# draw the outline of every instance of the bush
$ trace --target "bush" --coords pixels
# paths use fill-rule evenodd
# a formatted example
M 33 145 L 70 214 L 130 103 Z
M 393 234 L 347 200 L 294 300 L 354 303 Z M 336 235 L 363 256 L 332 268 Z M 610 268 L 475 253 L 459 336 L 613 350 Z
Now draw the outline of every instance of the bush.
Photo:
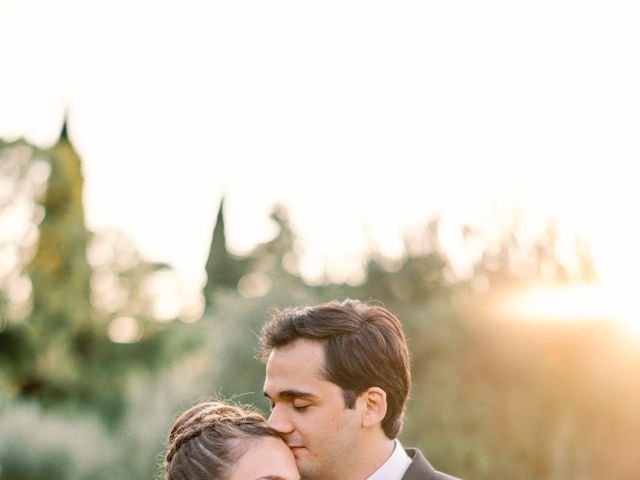
M 82 418 L 68 418 L 64 415 L 45 414 L 35 404 L 27 403 L 8 404 L 0 413 L 0 479 L 5 480 L 40 480 L 46 478 L 50 480 L 80 480 L 113 478 L 114 468 L 118 455 L 113 443 L 96 418 L 86 416 Z

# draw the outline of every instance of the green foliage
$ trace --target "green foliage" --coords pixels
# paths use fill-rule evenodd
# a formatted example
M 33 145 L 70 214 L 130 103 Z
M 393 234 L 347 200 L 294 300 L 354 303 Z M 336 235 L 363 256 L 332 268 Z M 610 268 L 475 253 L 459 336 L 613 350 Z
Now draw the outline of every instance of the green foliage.
M 31 206 L 34 224 L 39 221 L 39 238 L 34 242 L 31 254 L 19 254 L 13 270 L 0 279 L 0 323 L 0 384 L 7 396 L 35 399 L 45 406 L 95 410 L 111 425 L 125 414 L 128 377 L 136 370 L 157 370 L 197 343 L 180 322 L 169 322 L 172 318 L 157 320 L 153 314 L 154 298 L 149 285 L 160 274 L 171 274 L 167 265 L 152 264 L 141 259 L 134 246 L 121 235 L 92 235 L 85 227 L 82 198 L 83 184 L 80 160 L 65 135 L 51 150 L 40 150 L 22 141 L 2 145 L 0 152 L 6 162 L 1 173 L 9 178 L 15 190 L 2 202 L 9 207 L 22 202 Z M 22 281 L 32 290 L 29 307 L 21 316 L 11 313 L 11 293 Z M 28 178 L 35 166 L 44 166 L 49 173 L 41 196 L 32 188 Z M 126 338 L 117 332 L 117 320 L 122 319 L 136 330 Z M 19 252 L 25 238 L 13 238 L 1 255 L 11 250 Z M 92 266 L 88 261 L 88 246 L 92 247 Z
M 277 234 L 269 241 L 257 246 L 244 261 L 248 269 L 239 281 L 238 289 L 219 288 L 210 290 L 210 306 L 196 328 L 201 332 L 199 336 L 205 339 L 208 353 L 204 379 L 210 390 L 228 398 L 240 396 L 241 401 L 262 407 L 266 406 L 262 390 L 264 367 L 257 359 L 259 347 L 258 337 L 263 323 L 272 309 L 293 305 L 318 303 L 321 299 L 319 289 L 306 286 L 300 277 L 294 273 L 297 268 L 297 258 L 294 253 L 295 236 L 291 229 L 286 210 L 279 206 L 274 208 L 271 217 L 277 227 Z M 258 289 L 261 295 L 253 296 Z M 260 284 L 252 286 L 252 281 Z M 241 296 L 239 292 L 249 296 Z
M 621 351 L 620 338 L 609 325 L 577 324 L 571 329 L 558 324 L 529 325 L 510 318 L 510 324 L 491 315 L 485 304 L 506 287 L 541 280 L 553 283 L 593 279 L 593 266 L 587 251 L 576 248 L 578 268 L 573 273 L 557 258 L 557 239 L 551 226 L 542 236 L 527 244 L 510 234 L 494 248 L 487 248 L 479 257 L 469 278 L 457 278 L 452 274 L 450 262 L 439 243 L 438 221 L 426 227 L 423 238 L 413 238 L 406 257 L 396 262 L 374 257 L 366 265 L 366 279 L 360 286 L 335 285 L 305 286 L 301 296 L 282 288 L 283 297 L 273 290 L 258 299 L 240 299 L 231 292 L 217 298 L 217 306 L 203 322 L 209 324 L 211 355 L 206 364 L 216 366 L 212 388 L 227 395 L 250 393 L 241 400 L 265 405 L 260 393 L 264 372 L 252 359 L 258 344 L 256 336 L 271 306 L 312 304 L 332 298 L 353 297 L 380 300 L 397 313 L 405 327 L 413 359 L 414 387 L 402 436 L 404 444 L 419 446 L 437 467 L 465 478 L 487 479 L 494 478 L 551 479 L 603 477 L 630 480 L 640 475 L 633 439 L 640 433 L 640 418 L 635 407 L 640 401 L 640 393 L 630 380 L 640 374 L 640 355 Z M 260 265 L 260 252 L 270 251 L 262 247 L 254 252 L 253 261 Z M 282 285 L 273 271 L 264 270 L 273 280 L 272 285 Z M 482 288 L 478 291 L 477 280 L 482 278 Z
M 245 299 L 229 293 L 220 293 L 216 298 L 216 304 L 220 306 L 201 320 L 199 327 L 206 330 L 208 348 L 206 381 L 209 391 L 219 394 L 226 398 L 238 397 L 242 403 L 251 403 L 264 410 L 267 404 L 263 395 L 264 365 L 258 360 L 259 348 L 258 336 L 268 313 L 275 307 L 283 307 L 291 305 L 316 303 L 318 299 L 311 294 L 294 297 L 276 289 L 264 297 L 253 299 Z
M 0 410 L 0 479 L 5 480 L 108 480 L 121 478 L 129 480 L 148 480 L 154 477 L 161 478 L 162 455 L 166 437 L 176 413 L 191 405 L 192 399 L 202 397 L 197 385 L 196 369 L 190 363 L 182 363 L 161 375 L 154 377 L 138 373 L 130 384 L 125 419 L 107 430 L 100 418 L 89 411 L 69 410 L 65 412 L 44 410 L 35 402 L 13 401 L 5 404 Z
M 603 323 L 537 324 L 496 317 L 486 305 L 506 288 L 542 281 L 552 284 L 594 280 L 593 262 L 583 244 L 577 243 L 572 268 L 558 254 L 558 234 L 552 224 L 536 238 L 525 240 L 517 223 L 497 242 L 489 243 L 482 233 L 466 228 L 461 233 L 468 245 L 480 245 L 474 265 L 466 275 L 457 275 L 442 245 L 439 220 L 430 221 L 420 235 L 406 239 L 405 257 L 391 260 L 373 253 L 364 266 L 365 279 L 359 286 L 326 283 L 310 287 L 298 273 L 296 238 L 284 207 L 276 207 L 272 215 L 278 234 L 241 259 L 228 254 L 221 205 L 208 262 L 207 309 L 201 321 L 189 325 L 154 316 L 154 299 L 148 288 L 156 276 L 171 273 L 166 266 L 145 262 L 126 238 L 113 232 L 94 236 L 84 229 L 79 161 L 65 140 L 52 151 L 41 151 L 23 143 L 0 146 L 0 156 L 11 150 L 11 167 L 0 171 L 14 185 L 29 185 L 29 157 L 50 160 L 51 172 L 37 249 L 8 245 L 20 260 L 0 278 L 0 376 L 5 402 L 0 412 L 0 479 L 50 478 L 63 480 L 122 478 L 141 480 L 161 475 L 160 462 L 167 432 L 177 412 L 216 393 L 266 408 L 262 392 L 264 366 L 256 359 L 259 331 L 271 308 L 307 304 L 348 297 L 382 302 L 401 317 L 413 359 L 413 389 L 402 437 L 403 443 L 420 447 L 436 467 L 462 477 L 480 480 L 494 478 L 540 479 L 593 478 L 628 480 L 640 478 L 636 444 L 640 433 L 639 355 L 636 340 L 625 338 Z M 135 342 L 115 343 L 108 329 L 120 317 L 134 318 L 140 330 Z M 33 310 L 16 304 L 15 285 L 25 274 L 18 268 L 27 263 L 33 289 Z M 31 212 L 35 224 L 40 217 L 35 202 Z M 11 201 L 0 197 L 0 213 Z
M 107 474 L 116 468 L 118 457 L 116 444 L 110 441 L 100 424 L 94 417 L 72 418 L 59 415 L 46 415 L 34 404 L 17 404 L 4 407 L 0 412 L 0 477 L 4 480 L 40 480 L 44 478 L 55 480 L 79 480 L 116 478 Z
M 223 212 L 224 206 L 224 198 L 220 204 L 213 232 L 209 255 L 205 267 L 207 275 L 207 282 L 204 289 L 204 293 L 207 305 L 211 307 L 215 291 L 220 288 L 235 289 L 240 279 L 250 269 L 247 259 L 240 259 L 230 254 L 227 248 L 225 232 L 224 216 Z
M 67 396 L 71 390 L 80 389 L 85 390 L 83 370 L 94 346 L 91 322 L 90 284 L 91 270 L 86 258 L 86 247 L 89 235 L 85 228 L 82 201 L 82 178 L 79 159 L 68 142 L 62 141 L 49 153 L 50 173 L 47 190 L 42 205 L 46 213 L 40 227 L 40 236 L 36 252 L 27 269 L 33 288 L 33 302 L 32 312 L 27 321 L 31 354 L 24 367 L 25 375 L 16 379 L 21 394 L 39 398 L 45 402 L 54 402 Z

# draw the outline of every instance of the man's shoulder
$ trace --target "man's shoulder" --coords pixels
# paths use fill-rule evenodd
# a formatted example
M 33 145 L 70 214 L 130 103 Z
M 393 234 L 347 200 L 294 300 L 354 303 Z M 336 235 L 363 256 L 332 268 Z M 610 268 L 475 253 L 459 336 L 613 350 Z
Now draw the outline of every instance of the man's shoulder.
M 457 478 L 435 470 L 418 449 L 411 448 L 407 448 L 406 451 L 411 459 L 411 463 L 409 467 L 406 471 L 402 479 L 403 480 L 459 480 Z

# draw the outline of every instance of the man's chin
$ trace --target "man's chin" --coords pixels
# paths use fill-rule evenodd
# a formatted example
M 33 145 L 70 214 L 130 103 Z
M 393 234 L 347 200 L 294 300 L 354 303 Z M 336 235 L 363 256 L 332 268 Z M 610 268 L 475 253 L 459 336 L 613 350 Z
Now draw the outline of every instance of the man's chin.
M 300 473 L 301 480 L 307 480 L 319 478 L 313 473 L 317 471 L 317 467 L 312 461 L 309 457 L 309 453 L 307 449 L 303 447 L 299 447 L 293 452 L 294 454 L 296 465 Z

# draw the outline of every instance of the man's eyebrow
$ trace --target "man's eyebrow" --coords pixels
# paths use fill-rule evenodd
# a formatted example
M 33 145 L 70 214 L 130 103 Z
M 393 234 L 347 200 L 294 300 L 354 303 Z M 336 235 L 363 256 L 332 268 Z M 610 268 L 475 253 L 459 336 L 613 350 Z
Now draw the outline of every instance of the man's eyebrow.
M 312 399 L 316 396 L 310 393 L 296 390 L 283 390 L 285 391 L 278 392 L 276 396 L 282 398 L 307 398 Z M 265 397 L 271 399 L 271 396 L 265 391 L 263 393 Z

